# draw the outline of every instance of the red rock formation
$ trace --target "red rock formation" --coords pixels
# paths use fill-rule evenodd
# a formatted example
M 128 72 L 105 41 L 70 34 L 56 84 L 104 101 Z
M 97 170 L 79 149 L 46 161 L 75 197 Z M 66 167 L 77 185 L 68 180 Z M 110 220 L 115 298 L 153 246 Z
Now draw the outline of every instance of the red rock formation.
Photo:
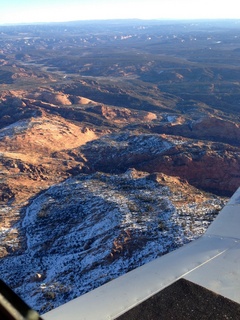
M 188 181 L 191 184 L 199 188 L 227 195 L 233 194 L 240 185 L 240 177 L 239 173 L 240 165 L 240 156 L 238 151 L 233 149 L 231 150 L 226 150 L 223 145 L 219 144 L 211 149 L 210 147 L 201 148 L 197 145 L 192 145 L 186 148 L 179 146 L 172 149 L 145 164 L 140 165 L 141 169 L 150 172 L 162 172 L 171 176 L 177 176 Z
M 211 141 L 216 141 L 223 142 L 234 145 L 240 145 L 240 125 L 237 123 L 226 119 L 222 119 L 216 116 L 206 115 L 203 116 L 199 115 L 199 119 L 195 120 L 190 120 L 186 118 L 180 122 L 176 122 L 159 125 L 153 128 L 153 132 L 162 133 L 173 135 L 177 135 L 186 137 L 196 139 Z

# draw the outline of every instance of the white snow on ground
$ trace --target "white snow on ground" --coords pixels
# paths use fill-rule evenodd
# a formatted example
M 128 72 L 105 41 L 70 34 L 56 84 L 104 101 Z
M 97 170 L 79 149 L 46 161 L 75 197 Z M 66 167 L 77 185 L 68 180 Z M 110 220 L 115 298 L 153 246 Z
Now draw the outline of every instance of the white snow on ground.
M 29 121 L 28 119 L 26 120 L 20 120 L 10 125 L 5 127 L 2 129 L 0 129 L 0 139 L 1 139 L 7 136 L 10 137 L 12 137 L 16 135 L 16 134 L 23 133 L 29 126 Z
M 16 254 L 2 259 L 0 266 L 1 277 L 7 281 L 22 298 L 34 308 L 43 313 L 117 277 L 122 274 L 182 245 L 200 236 L 206 229 L 213 218 L 212 212 L 220 205 L 220 201 L 216 196 L 210 203 L 192 204 L 183 206 L 181 210 L 175 208 L 171 200 L 174 196 L 167 187 L 147 178 L 146 174 L 134 179 L 130 170 L 123 174 L 113 175 L 98 173 L 87 175 L 83 174 L 52 187 L 35 198 L 26 209 L 23 221 L 15 227 L 26 235 L 26 249 Z

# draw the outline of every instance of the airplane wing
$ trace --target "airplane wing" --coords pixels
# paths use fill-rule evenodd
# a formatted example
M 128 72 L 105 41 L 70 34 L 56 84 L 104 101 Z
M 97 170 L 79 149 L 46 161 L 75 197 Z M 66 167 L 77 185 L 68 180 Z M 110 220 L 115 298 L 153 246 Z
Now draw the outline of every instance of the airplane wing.
M 220 296 L 219 309 L 226 304 L 234 314 L 232 318 L 223 317 L 223 312 L 220 318 L 216 317 L 214 319 L 240 319 L 240 204 L 240 187 L 202 237 L 178 249 L 132 271 L 102 286 L 67 303 L 43 315 L 44 320 L 95 320 L 118 319 L 159 319 L 159 317 L 147 317 L 144 312 L 149 314 L 154 311 L 149 308 L 161 308 L 162 295 L 154 304 L 154 296 L 166 292 L 176 308 L 179 296 L 186 286 L 191 287 L 190 294 L 196 298 L 201 296 L 205 304 L 209 299 Z M 175 315 L 161 319 L 184 319 Z M 174 292 L 179 292 L 178 297 L 174 297 Z M 138 312 L 138 316 L 134 317 L 134 313 Z M 196 315 L 193 319 L 201 319 Z M 180 291 L 175 290 L 180 285 Z M 212 301 L 210 306 L 215 307 Z M 150 306 L 147 301 L 151 301 Z

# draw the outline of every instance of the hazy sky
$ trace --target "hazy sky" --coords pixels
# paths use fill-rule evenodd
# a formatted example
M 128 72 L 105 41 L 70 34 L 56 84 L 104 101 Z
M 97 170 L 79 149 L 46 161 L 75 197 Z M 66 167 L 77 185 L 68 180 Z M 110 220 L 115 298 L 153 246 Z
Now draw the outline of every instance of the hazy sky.
M 152 19 L 184 19 L 207 18 L 240 18 L 239 4 L 239 0 L 0 0 L 0 24 L 7 23 L 29 22 L 62 21 L 97 19 L 110 19 L 129 18 Z

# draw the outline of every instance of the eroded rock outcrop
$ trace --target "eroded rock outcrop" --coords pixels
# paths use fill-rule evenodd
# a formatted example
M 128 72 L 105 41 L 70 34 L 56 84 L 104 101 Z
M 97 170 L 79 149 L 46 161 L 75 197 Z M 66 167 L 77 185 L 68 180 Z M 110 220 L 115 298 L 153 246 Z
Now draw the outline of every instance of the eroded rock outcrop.
M 125 170 L 129 167 L 132 167 L 149 172 L 162 172 L 168 175 L 181 177 L 186 180 L 191 184 L 205 190 L 227 195 L 233 194 L 240 184 L 239 167 L 240 169 L 240 154 L 237 147 L 232 147 L 223 143 L 205 142 L 195 142 L 189 139 L 153 134 L 126 134 L 122 135 L 114 134 L 102 138 L 87 144 L 80 149 L 86 159 L 86 165 L 90 171 L 97 169 L 106 172 L 121 172 Z
M 217 141 L 227 143 L 231 145 L 238 146 L 240 145 L 240 125 L 237 123 L 227 119 L 221 118 L 217 116 L 205 115 L 200 115 L 196 120 L 187 119 L 180 117 L 182 120 L 180 124 L 179 121 L 171 121 L 168 123 L 163 123 L 159 126 L 153 127 L 153 132 L 162 133 L 173 135 L 177 135 L 200 140 L 213 141 Z

